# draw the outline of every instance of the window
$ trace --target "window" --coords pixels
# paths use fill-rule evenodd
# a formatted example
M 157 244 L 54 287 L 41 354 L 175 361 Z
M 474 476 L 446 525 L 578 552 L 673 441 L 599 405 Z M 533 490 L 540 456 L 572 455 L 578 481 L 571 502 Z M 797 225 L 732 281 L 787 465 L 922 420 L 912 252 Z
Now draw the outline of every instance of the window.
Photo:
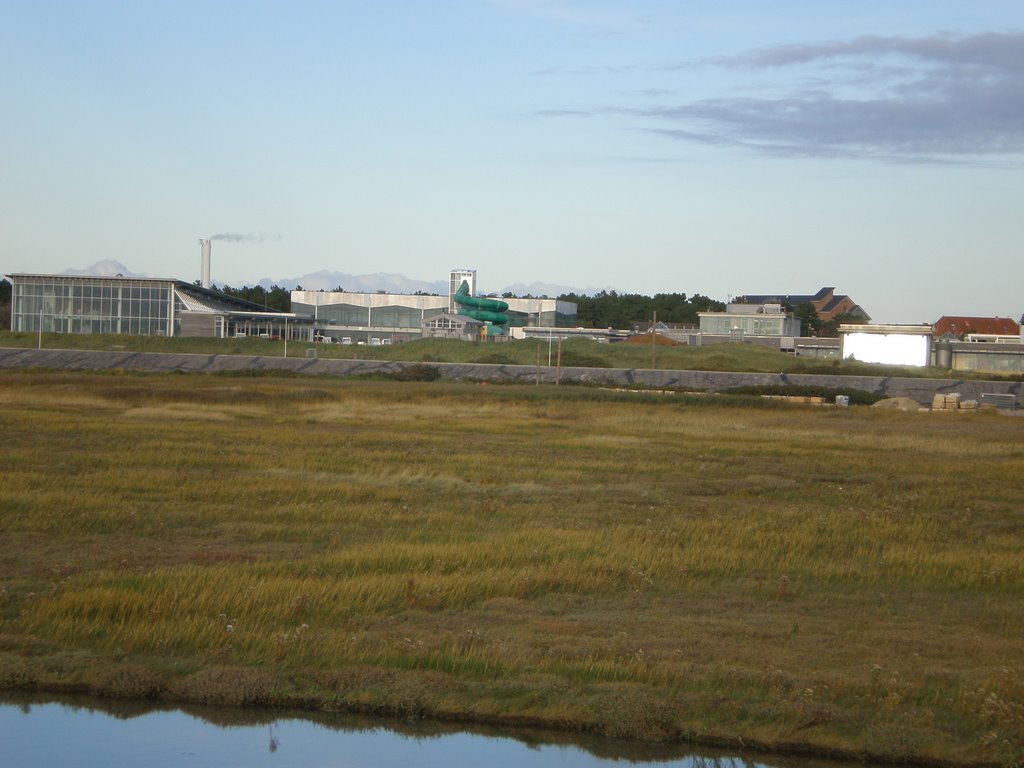
M 70 333 L 123 332 L 142 333 L 167 332 L 166 321 L 169 316 L 171 285 L 166 282 L 54 276 L 50 277 L 15 277 L 13 328 L 19 331 L 35 331 L 42 324 L 43 329 Z

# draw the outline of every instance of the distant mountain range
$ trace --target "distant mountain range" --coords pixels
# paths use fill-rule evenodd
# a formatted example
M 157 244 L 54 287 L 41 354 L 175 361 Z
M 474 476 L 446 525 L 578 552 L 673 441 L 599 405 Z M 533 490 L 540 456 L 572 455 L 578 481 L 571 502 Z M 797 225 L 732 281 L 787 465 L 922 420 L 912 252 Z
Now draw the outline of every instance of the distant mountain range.
M 510 285 L 497 293 L 509 292 L 516 296 L 550 297 L 555 298 L 561 295 L 572 293 L 579 295 L 593 295 L 603 290 L 611 291 L 615 289 L 610 287 L 602 288 L 591 287 L 582 289 L 568 286 L 538 282 L 534 282 L 529 284 L 517 283 Z
M 126 266 L 119 262 L 114 260 L 104 260 L 96 263 L 84 269 L 68 269 L 60 274 L 72 276 L 95 276 L 112 277 L 116 276 L 131 277 L 144 277 L 145 275 L 131 272 Z
M 320 291 L 331 291 L 338 287 L 351 292 L 383 292 L 405 294 L 424 293 L 442 295 L 447 295 L 449 288 L 447 280 L 430 282 L 411 279 L 396 273 L 379 273 L 356 275 L 334 271 L 322 270 L 294 278 L 283 279 L 261 278 L 256 284 L 268 289 L 276 285 L 289 291 L 301 286 L 303 290 Z M 613 290 L 596 288 L 580 289 L 562 285 L 535 282 L 529 284 L 517 283 L 491 292 L 499 294 L 508 292 L 516 296 L 555 297 L 568 293 L 575 293 L 579 295 L 592 295 L 602 290 Z M 63 271 L 63 275 L 145 277 L 131 271 L 123 264 L 114 260 L 103 260 L 83 269 L 70 269 Z M 214 280 L 215 285 L 224 286 L 224 282 Z M 242 285 L 231 285 L 238 289 Z

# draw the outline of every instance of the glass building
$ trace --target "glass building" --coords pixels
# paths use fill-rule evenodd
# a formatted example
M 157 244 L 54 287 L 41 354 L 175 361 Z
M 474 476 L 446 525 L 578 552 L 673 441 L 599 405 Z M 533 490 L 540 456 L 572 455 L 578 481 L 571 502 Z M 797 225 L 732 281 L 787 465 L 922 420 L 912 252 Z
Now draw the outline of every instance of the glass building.
M 295 319 L 293 314 L 269 311 L 258 305 L 179 280 L 155 278 L 14 274 L 8 276 L 12 284 L 12 306 L 11 329 L 16 332 L 94 333 L 168 336 L 196 336 L 281 335 L 286 319 Z
M 950 367 L 954 370 L 982 372 L 994 372 L 1012 374 L 1024 372 L 1024 344 L 997 344 L 981 342 L 952 342 L 952 363 Z
M 800 337 L 800 320 L 787 313 L 776 311 L 754 310 L 749 311 L 706 312 L 698 314 L 701 335 L 738 337 L 741 341 L 744 336 L 767 337 Z

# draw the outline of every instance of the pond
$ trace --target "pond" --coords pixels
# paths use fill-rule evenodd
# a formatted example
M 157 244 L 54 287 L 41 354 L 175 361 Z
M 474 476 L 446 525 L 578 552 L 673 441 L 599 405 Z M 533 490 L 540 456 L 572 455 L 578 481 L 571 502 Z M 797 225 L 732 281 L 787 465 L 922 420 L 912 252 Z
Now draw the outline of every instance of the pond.
M 762 765 L 783 768 L 823 768 L 825 761 L 752 758 L 673 747 L 640 745 L 540 731 L 477 728 L 472 730 L 420 721 L 387 721 L 337 714 L 280 712 L 194 707 L 168 708 L 82 698 L 51 700 L 9 695 L 0 697 L 0 763 L 7 768 L 54 765 L 80 768 L 242 766 L 284 768 L 393 768 L 408 766 L 427 768 L 456 765 L 483 765 L 489 768 L 538 768 L 543 767 L 586 768 L 638 765 L 684 768 L 754 768 Z

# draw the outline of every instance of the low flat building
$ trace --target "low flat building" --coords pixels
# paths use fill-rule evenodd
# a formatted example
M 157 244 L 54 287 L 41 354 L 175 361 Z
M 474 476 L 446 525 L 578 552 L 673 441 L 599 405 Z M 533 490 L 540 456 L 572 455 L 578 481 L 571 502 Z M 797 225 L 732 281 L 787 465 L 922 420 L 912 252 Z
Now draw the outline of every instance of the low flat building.
M 953 370 L 1007 374 L 1024 373 L 1024 344 L 967 342 L 953 342 L 948 344 L 950 353 L 948 361 L 943 361 L 941 365 Z
M 451 338 L 469 341 L 479 340 L 482 336 L 481 331 L 484 327 L 484 322 L 465 316 L 449 312 L 445 312 L 439 315 L 433 316 L 424 321 L 422 333 L 424 338 Z
M 630 336 L 629 331 L 606 328 L 576 328 L 560 327 L 522 326 L 509 329 L 510 336 L 515 339 L 564 340 L 575 338 L 580 338 L 602 342 L 615 342 L 624 340 Z
M 842 324 L 839 329 L 839 334 L 842 359 L 854 359 L 862 362 L 925 367 L 931 365 L 932 353 L 932 325 L 925 325 Z
M 734 341 L 742 341 L 747 337 L 781 337 L 794 338 L 800 336 L 801 328 L 800 320 L 782 309 L 780 304 L 749 305 L 745 304 L 730 304 L 725 312 L 706 312 L 698 313 L 701 337 L 715 336 L 726 337 Z

